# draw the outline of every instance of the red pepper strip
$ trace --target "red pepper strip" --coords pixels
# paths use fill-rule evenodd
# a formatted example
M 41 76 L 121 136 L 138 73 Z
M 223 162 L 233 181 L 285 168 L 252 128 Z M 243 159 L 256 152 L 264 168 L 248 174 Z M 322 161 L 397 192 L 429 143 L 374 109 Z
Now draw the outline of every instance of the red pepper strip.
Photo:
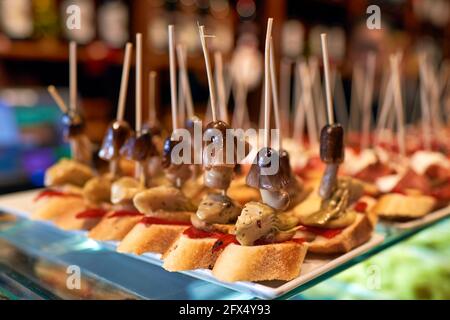
M 119 211 L 114 211 L 110 216 L 109 214 L 108 218 L 120 217 L 129 216 L 142 216 L 143 214 L 137 211 L 129 210 L 117 210 Z
M 76 217 L 77 219 L 94 218 L 100 218 L 104 216 L 107 212 L 106 210 L 98 208 L 89 208 L 77 214 Z
M 212 251 L 213 253 L 223 249 L 227 246 L 232 243 L 239 244 L 234 235 L 216 232 L 209 232 L 201 230 L 191 226 L 182 233 L 192 239 L 213 238 L 217 239 L 213 246 Z
M 299 230 L 313 233 L 320 236 L 324 237 L 328 239 L 331 239 L 340 234 L 343 230 L 344 229 L 324 229 L 316 227 L 306 226 L 302 226 L 304 225 L 300 226 Z
M 155 217 L 145 216 L 145 218 L 144 216 L 140 222 L 141 223 L 143 223 L 147 225 L 157 224 L 160 225 L 178 225 L 182 226 L 187 225 L 185 226 L 190 226 L 191 224 L 190 222 L 174 221 Z
M 81 198 L 81 195 L 73 193 L 65 192 L 49 189 L 48 189 L 40 192 L 34 199 L 35 202 L 38 201 L 43 198 L 50 197 L 76 197 Z
M 354 210 L 360 213 L 365 213 L 368 205 L 367 203 L 362 201 L 358 201 L 354 206 Z

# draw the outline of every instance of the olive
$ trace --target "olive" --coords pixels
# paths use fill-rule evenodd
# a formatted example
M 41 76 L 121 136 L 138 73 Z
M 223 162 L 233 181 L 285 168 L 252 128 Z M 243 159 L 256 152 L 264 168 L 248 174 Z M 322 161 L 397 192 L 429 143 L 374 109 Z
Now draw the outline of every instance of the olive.
M 325 163 L 342 163 L 344 159 L 344 132 L 343 127 L 339 124 L 334 124 L 330 125 L 326 125 L 321 131 L 320 140 L 320 154 L 321 160 Z

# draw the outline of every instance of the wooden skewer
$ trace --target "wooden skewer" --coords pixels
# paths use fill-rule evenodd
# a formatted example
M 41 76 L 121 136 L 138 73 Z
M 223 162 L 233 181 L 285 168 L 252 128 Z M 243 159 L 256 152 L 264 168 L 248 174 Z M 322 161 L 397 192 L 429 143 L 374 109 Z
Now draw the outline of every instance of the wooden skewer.
M 219 105 L 220 115 L 221 119 L 225 122 L 228 123 L 228 114 L 226 105 L 225 88 L 224 80 L 223 75 L 223 63 L 222 54 L 218 51 L 217 50 L 214 54 L 214 58 L 216 71 L 216 79 Z
M 372 111 L 371 109 L 371 105 L 373 97 L 374 78 L 375 76 L 376 58 L 374 53 L 370 52 L 367 57 L 367 67 L 366 74 L 364 95 L 363 108 L 362 134 L 361 145 L 361 150 L 368 149 L 370 142 L 370 137 L 371 115 Z
M 209 56 L 205 39 L 204 28 L 204 26 L 199 26 L 200 39 L 203 51 L 205 63 L 207 74 L 209 89 L 210 95 L 210 99 L 212 115 L 212 119 L 213 121 L 217 121 L 217 115 L 216 102 L 215 89 L 213 77 L 211 70 L 210 59 L 209 61 Z
M 398 55 L 390 56 L 390 63 L 393 70 L 394 99 L 395 106 L 397 119 L 397 138 L 399 146 L 400 155 L 404 156 L 406 155 L 405 136 L 405 129 L 402 98 L 401 88 L 400 81 L 400 69 L 399 71 L 400 63 L 400 58 Z
M 169 42 L 169 53 L 170 75 L 170 79 L 171 101 L 172 123 L 172 128 L 174 131 L 178 129 L 178 119 L 177 100 L 176 73 L 175 56 L 174 33 L 174 26 L 169 24 L 168 28 Z
M 72 41 L 71 41 L 69 45 L 69 77 L 70 81 L 69 85 L 70 91 L 70 99 L 69 108 L 73 111 L 75 111 L 77 107 L 77 46 L 76 42 Z
M 122 121 L 124 118 L 124 114 L 126 102 L 127 91 L 129 76 L 130 65 L 131 61 L 132 45 L 131 43 L 127 43 L 125 49 L 124 61 L 121 80 L 118 105 L 116 117 L 117 121 Z
M 321 39 L 323 59 L 324 68 L 325 82 L 326 97 L 327 105 L 327 115 L 328 123 L 329 125 L 334 124 L 333 101 L 332 101 L 330 81 L 330 76 L 329 74 L 330 70 L 329 65 L 328 52 L 327 35 L 324 33 L 321 34 Z
M 352 77 L 351 98 L 350 105 L 349 122 L 348 131 L 357 131 L 359 128 L 358 124 L 360 117 L 361 92 L 362 72 L 358 64 L 354 64 L 352 73 Z
M 377 142 L 378 144 L 381 140 L 381 135 L 386 128 L 387 128 L 389 113 L 390 113 L 390 109 L 393 103 L 393 96 L 392 81 L 393 83 L 392 76 L 392 72 L 390 76 L 386 81 L 386 89 L 383 97 L 382 104 L 380 108 L 379 116 L 377 120 L 377 125 L 376 129 L 377 135 Z
M 419 57 L 420 86 L 421 107 L 422 119 L 422 130 L 424 142 L 424 146 L 426 150 L 431 150 L 431 118 L 429 102 L 429 98 L 427 92 L 427 80 L 426 62 L 426 58 L 424 54 L 420 54 Z
M 264 145 L 266 148 L 270 147 L 270 42 L 272 30 L 273 18 L 268 19 L 267 27 L 265 43 L 265 66 L 264 89 L 265 87 L 264 96 L 265 105 L 264 114 Z
M 274 51 L 273 40 L 271 37 L 270 42 L 270 76 L 272 92 L 272 98 L 274 109 L 275 123 L 277 131 L 278 129 L 279 135 L 279 150 L 282 150 L 282 142 L 281 123 L 279 106 L 278 99 L 278 90 L 276 80 L 276 75 L 274 57 Z
M 280 63 L 280 99 L 282 122 L 282 130 L 285 135 L 290 135 L 290 123 L 289 119 L 290 113 L 290 105 L 291 83 L 291 69 L 292 65 L 291 61 L 287 58 L 283 58 Z
M 186 115 L 185 98 L 183 85 L 182 80 L 182 74 L 181 70 L 178 70 L 178 91 L 177 95 L 178 99 L 178 123 L 182 125 L 184 124 L 186 119 Z
M 179 44 L 177 47 L 177 54 L 178 62 L 181 73 L 181 82 L 183 90 L 184 95 L 184 99 L 188 118 L 192 118 L 194 115 L 194 111 L 192 95 L 188 77 L 187 67 L 186 60 L 186 50 L 183 45 Z
M 301 148 L 303 148 L 303 137 L 305 121 L 305 107 L 302 101 L 303 99 L 299 98 L 297 104 L 295 108 L 295 115 L 293 133 L 293 138 L 299 143 L 300 143 Z M 301 76 L 301 66 L 300 64 L 296 64 L 295 73 L 298 74 L 297 78 Z
M 319 145 L 318 132 L 316 123 L 315 113 L 313 109 L 312 88 L 311 75 L 310 77 L 309 69 L 306 63 L 302 62 L 300 65 L 300 72 L 302 80 L 302 101 L 305 112 L 308 135 L 308 139 L 312 148 L 314 149 Z
M 154 70 L 149 73 L 149 123 L 152 127 L 156 122 L 156 80 L 157 74 Z
M 142 126 L 142 34 L 137 32 L 136 37 L 136 94 L 135 109 L 136 107 L 135 114 L 135 125 L 136 135 L 139 137 Z
M 51 85 L 49 86 L 48 87 L 48 91 L 54 100 L 57 105 L 60 109 L 62 113 L 68 113 L 69 110 L 67 106 L 60 95 L 55 87 L 56 86 Z
M 313 107 L 314 105 L 313 111 L 318 124 L 319 130 L 325 125 L 326 121 L 325 108 L 322 90 L 321 80 L 320 76 L 319 67 L 319 62 L 317 57 L 313 56 L 308 59 L 308 64 L 311 81 L 312 101 Z M 331 80 L 331 88 L 335 88 Z M 334 80 L 334 76 L 330 78 Z M 333 89 L 332 94 L 333 96 Z
M 349 127 L 348 126 L 348 118 L 347 103 L 341 74 L 338 72 L 336 72 L 336 84 L 335 95 L 337 111 L 337 116 L 338 120 L 342 125 L 345 128 Z

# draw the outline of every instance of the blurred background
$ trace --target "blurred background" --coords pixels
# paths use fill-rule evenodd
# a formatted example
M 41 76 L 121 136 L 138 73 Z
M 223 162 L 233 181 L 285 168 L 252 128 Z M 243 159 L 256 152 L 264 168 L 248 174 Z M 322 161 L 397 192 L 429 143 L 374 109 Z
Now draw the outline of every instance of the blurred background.
M 182 43 L 187 49 L 189 77 L 196 113 L 206 113 L 208 101 L 208 87 L 196 22 L 206 25 L 207 33 L 215 35 L 210 41 L 210 50 L 223 52 L 228 90 L 233 91 L 233 83 L 245 76 L 249 122 L 258 123 L 261 100 L 262 49 L 267 17 L 274 17 L 273 34 L 280 92 L 280 102 L 290 114 L 295 107 L 295 62 L 312 57 L 321 57 L 320 33 L 328 32 L 331 65 L 340 79 L 339 98 L 340 107 L 350 110 L 355 65 L 365 65 L 368 52 L 376 52 L 375 92 L 380 92 L 389 61 L 389 54 L 399 51 L 403 54 L 402 67 L 404 98 L 409 121 L 413 121 L 418 107 L 418 76 L 417 51 L 425 52 L 435 63 L 440 83 L 448 85 L 450 49 L 450 0 L 392 0 L 378 1 L 356 0 L 276 0 L 24 0 L 0 0 L 0 194 L 41 186 L 45 169 L 61 157 L 69 154 L 69 148 L 61 139 L 60 112 L 45 89 L 51 84 L 57 86 L 65 99 L 68 99 L 68 39 L 79 42 L 78 61 L 78 82 L 80 106 L 87 122 L 87 133 L 93 142 L 98 145 L 110 120 L 114 117 L 118 98 L 124 46 L 127 41 L 133 41 L 136 31 L 144 34 L 144 75 L 153 70 L 158 73 L 157 110 L 159 121 L 169 123 L 170 105 L 167 42 L 167 24 L 174 24 L 178 44 Z M 415 287 L 412 283 L 407 295 L 391 290 L 384 297 L 450 298 L 450 255 L 448 250 L 449 226 L 447 222 L 439 230 L 410 242 L 407 251 L 397 248 L 377 257 L 377 265 L 397 264 L 407 272 L 421 267 L 416 261 L 434 261 L 423 268 L 435 267 L 436 281 Z M 239 75 L 235 68 L 243 47 L 252 47 L 255 60 L 251 74 Z M 73 3 L 81 8 L 81 30 L 66 29 L 67 9 Z M 381 30 L 369 30 L 366 25 L 368 5 L 378 5 L 381 11 Z M 128 93 L 126 119 L 134 123 L 134 73 L 132 68 Z M 338 278 L 339 282 L 358 283 L 365 266 L 358 266 Z M 413 281 L 406 277 L 388 282 L 404 288 L 404 283 Z M 235 94 L 231 93 L 228 106 L 231 114 L 235 105 Z M 346 297 L 346 290 L 337 289 L 334 297 Z M 148 87 L 148 78 L 144 76 L 144 88 Z M 144 106 L 148 105 L 148 97 L 144 95 Z M 374 107 L 378 105 L 376 93 L 373 103 Z M 320 293 L 320 286 L 310 293 Z M 426 276 L 422 274 L 414 274 L 414 278 Z

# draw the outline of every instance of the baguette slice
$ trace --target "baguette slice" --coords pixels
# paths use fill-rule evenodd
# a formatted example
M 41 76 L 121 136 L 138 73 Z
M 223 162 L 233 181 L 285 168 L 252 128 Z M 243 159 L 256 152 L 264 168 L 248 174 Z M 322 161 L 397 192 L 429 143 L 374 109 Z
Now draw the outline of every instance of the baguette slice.
M 147 225 L 144 223 L 137 223 L 123 239 L 117 249 L 118 252 L 125 253 L 132 253 L 140 255 L 146 252 L 165 253 L 175 241 L 183 232 L 189 226 L 181 225 L 171 225 L 155 224 Z
M 36 211 L 33 212 L 31 216 L 33 220 L 53 220 L 64 213 L 69 214 L 75 214 L 82 211 L 86 209 L 86 204 L 83 198 L 79 197 L 52 197 L 45 199 L 39 200 Z
M 432 211 L 436 204 L 436 199 L 432 197 L 424 195 L 406 195 L 395 193 L 387 194 L 382 196 L 374 207 L 373 211 L 379 216 L 386 219 L 397 220 L 409 220 L 419 218 L 424 216 Z
M 82 210 L 78 211 L 70 210 L 58 216 L 54 219 L 54 223 L 60 228 L 64 230 L 91 230 L 94 226 L 98 224 L 102 218 L 101 217 L 83 218 L 77 218 L 78 213 L 82 212 Z
M 256 246 L 244 246 L 232 244 L 227 246 L 219 256 L 213 268 L 213 275 L 219 280 L 228 282 L 241 281 L 290 280 L 300 275 L 302 264 L 307 251 L 307 245 L 293 242 L 285 242 L 281 243 Z
M 370 239 L 374 226 L 373 222 L 370 215 L 358 213 L 354 223 L 344 229 L 341 233 L 330 239 L 318 236 L 313 241 L 308 243 L 309 247 L 309 252 L 323 254 L 332 254 L 345 253 L 366 242 Z
M 182 233 L 169 249 L 163 256 L 163 268 L 169 271 L 181 271 L 197 269 L 212 269 L 218 256 L 222 250 L 213 251 L 213 247 L 217 240 L 216 238 L 193 239 L 183 234 Z
M 91 239 L 102 241 L 118 241 L 122 240 L 137 223 L 142 219 L 142 215 L 129 216 L 125 216 L 109 217 L 115 212 L 111 212 L 101 219 L 101 220 L 95 227 L 91 229 L 88 235 Z

